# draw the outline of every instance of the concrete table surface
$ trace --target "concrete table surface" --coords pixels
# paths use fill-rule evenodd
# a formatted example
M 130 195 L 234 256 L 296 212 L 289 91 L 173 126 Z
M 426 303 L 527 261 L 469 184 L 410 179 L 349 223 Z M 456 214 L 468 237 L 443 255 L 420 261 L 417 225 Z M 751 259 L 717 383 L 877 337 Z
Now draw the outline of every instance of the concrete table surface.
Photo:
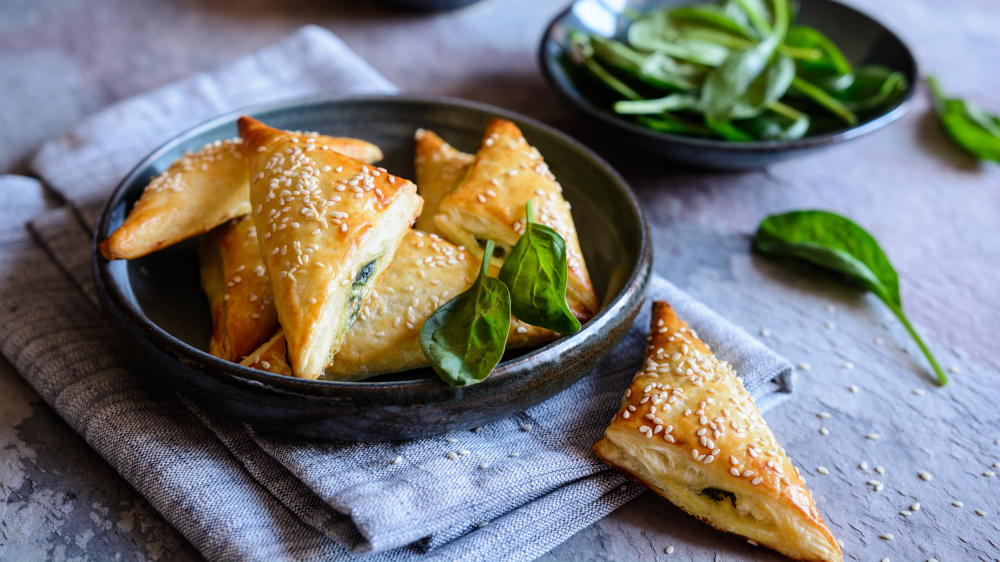
M 767 415 L 769 425 L 807 478 L 822 513 L 843 543 L 847 560 L 1000 560 L 1000 476 L 1000 385 L 1000 226 L 1000 166 L 978 164 L 948 142 L 930 113 L 922 86 L 908 115 L 890 128 L 839 147 L 760 171 L 725 174 L 691 170 L 652 158 L 622 153 L 603 142 L 547 88 L 535 63 L 537 42 L 546 23 L 566 4 L 565 0 L 488 0 L 449 13 L 411 13 L 368 1 L 250 0 L 246 1 L 0 0 L 0 172 L 25 172 L 24 160 L 40 143 L 110 103 L 228 61 L 283 38 L 301 25 L 315 23 L 331 29 L 404 91 L 443 94 L 479 100 L 520 111 L 570 132 L 606 156 L 626 177 L 645 204 L 655 240 L 656 270 L 800 365 L 796 396 Z M 199 554 L 66 425 L 4 361 L 0 371 L 0 560 L 198 560 Z M 950 372 L 953 384 L 939 389 L 930 378 L 923 359 L 886 308 L 874 298 L 807 267 L 767 261 L 748 252 L 755 225 L 767 214 L 795 208 L 825 208 L 849 215 L 876 235 L 900 272 L 905 308 Z M 999 111 L 1000 4 L 993 0 L 849 0 L 896 30 L 912 46 L 923 70 L 937 74 L 947 89 Z M 547 553 L 541 560 L 780 560 L 780 556 L 705 526 L 649 492 Z M 899 513 L 918 501 L 922 507 L 907 517 Z M 870 480 L 884 483 L 877 493 Z

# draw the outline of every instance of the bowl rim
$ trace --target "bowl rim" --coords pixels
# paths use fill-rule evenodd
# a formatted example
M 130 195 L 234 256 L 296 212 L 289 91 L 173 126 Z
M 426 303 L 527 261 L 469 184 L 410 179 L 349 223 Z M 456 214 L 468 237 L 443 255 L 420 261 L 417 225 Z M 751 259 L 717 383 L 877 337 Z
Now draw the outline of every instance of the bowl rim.
M 563 143 L 592 161 L 618 185 L 620 192 L 628 202 L 639 231 L 639 245 L 628 277 L 621 289 L 579 332 L 538 347 L 522 355 L 501 362 L 490 376 L 497 383 L 521 373 L 533 355 L 574 344 L 575 339 L 589 335 L 588 327 L 597 331 L 603 323 L 598 321 L 620 309 L 635 290 L 644 291 L 649 281 L 652 257 L 648 220 L 638 199 L 624 178 L 600 156 L 567 134 L 520 113 L 480 102 L 446 96 L 410 94 L 341 94 L 312 96 L 284 101 L 254 105 L 228 112 L 185 130 L 163 143 L 142 159 L 128 172 L 109 195 L 93 233 L 91 262 L 97 290 L 104 295 L 100 300 L 104 307 L 115 306 L 118 312 L 157 344 L 166 348 L 176 357 L 196 365 L 208 376 L 258 386 L 262 386 L 288 393 L 310 396 L 328 396 L 331 390 L 361 390 L 374 392 L 404 389 L 408 391 L 433 390 L 461 391 L 463 387 L 450 387 L 436 378 L 395 381 L 346 381 L 312 380 L 262 371 L 223 360 L 182 341 L 155 324 L 127 297 L 110 269 L 111 262 L 105 259 L 97 247 L 108 234 L 112 212 L 121 202 L 128 187 L 150 164 L 189 139 L 221 125 L 233 123 L 242 115 L 257 116 L 307 107 L 346 103 L 409 103 L 453 106 L 489 114 L 533 127 Z
M 542 36 L 538 50 L 538 63 L 547 82 L 559 95 L 577 110 L 608 125 L 645 138 L 652 141 L 668 141 L 674 144 L 703 149 L 723 149 L 746 153 L 770 152 L 813 148 L 846 141 L 871 133 L 899 119 L 909 111 L 920 75 L 918 64 L 910 48 L 899 35 L 878 20 L 853 7 L 835 0 L 808 0 L 813 1 L 824 1 L 846 10 L 854 16 L 867 20 L 880 28 L 900 44 L 908 64 L 913 68 L 913 76 L 904 95 L 897 105 L 885 113 L 850 128 L 792 140 L 778 140 L 739 142 L 714 139 L 705 139 L 656 131 L 629 122 L 599 109 L 583 97 L 576 88 L 568 89 L 556 78 L 548 52 L 549 42 L 555 42 L 553 36 L 556 29 L 580 2 L 590 0 L 573 0 L 549 22 Z M 704 3 L 708 0 L 692 0 L 692 3 Z

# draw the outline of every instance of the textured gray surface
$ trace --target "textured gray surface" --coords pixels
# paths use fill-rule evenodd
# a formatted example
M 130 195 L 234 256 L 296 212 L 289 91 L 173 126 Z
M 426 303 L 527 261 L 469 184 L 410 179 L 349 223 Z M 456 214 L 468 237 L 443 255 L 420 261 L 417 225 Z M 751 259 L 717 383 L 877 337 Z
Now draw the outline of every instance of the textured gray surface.
M 111 102 L 213 66 L 280 39 L 302 24 L 316 23 L 331 29 L 405 91 L 439 93 L 481 100 L 521 111 L 567 130 L 603 153 L 624 173 L 646 205 L 654 231 L 657 271 L 751 332 L 770 330 L 765 341 L 794 362 L 808 362 L 813 368 L 799 372 L 798 396 L 767 415 L 773 430 L 806 475 L 820 507 L 851 560 L 1000 559 L 1000 480 L 982 475 L 1000 460 L 1000 361 L 994 336 L 1000 328 L 1000 236 L 1000 166 L 978 165 L 944 140 L 920 94 L 910 115 L 888 129 L 838 148 L 762 171 L 740 174 L 710 174 L 617 153 L 593 136 L 546 87 L 535 65 L 535 46 L 544 26 L 564 1 L 490 0 L 445 14 L 412 14 L 369 2 L 351 3 L 262 0 L 243 2 L 0 0 L 0 171 L 16 170 L 37 144 Z M 193 559 L 198 555 L 4 364 L 0 368 L 0 554 L 1 559 Z M 938 390 L 927 376 L 922 358 L 879 302 L 809 269 L 764 261 L 747 252 L 756 222 L 769 213 L 806 206 L 847 213 L 877 236 L 900 271 L 905 305 L 945 366 L 958 366 L 952 385 Z M 1000 5 L 993 0 L 851 0 L 901 34 L 914 49 L 923 70 L 938 73 L 947 88 L 999 110 L 1000 75 L 985 69 L 1000 58 Z M 647 494 L 582 532 L 543 558 L 552 560 L 777 559 L 776 555 L 712 530 Z M 922 508 L 907 518 L 898 514 L 917 500 Z M 886 486 L 878 493 L 864 483 L 874 478 Z M 935 475 L 929 483 L 917 478 L 922 469 Z

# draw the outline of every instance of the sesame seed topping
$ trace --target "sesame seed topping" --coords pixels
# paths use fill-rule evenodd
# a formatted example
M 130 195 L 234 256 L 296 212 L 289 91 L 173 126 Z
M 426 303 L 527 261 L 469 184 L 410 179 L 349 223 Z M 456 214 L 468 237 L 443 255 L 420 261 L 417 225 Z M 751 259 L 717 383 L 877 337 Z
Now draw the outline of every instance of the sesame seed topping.
M 877 473 L 880 475 L 884 474 L 885 472 L 884 468 L 880 466 L 876 466 L 874 470 Z
M 448 453 L 447 454 L 447 458 L 451 459 L 452 460 L 456 460 L 460 458 L 456 452 L 450 452 Z
M 528 329 L 524 326 L 519 326 L 516 330 L 517 333 L 519 334 L 523 334 L 528 332 Z
M 930 473 L 926 471 L 921 471 L 923 472 L 919 473 L 920 478 L 924 480 L 925 481 L 930 481 L 933 477 Z
M 874 491 L 876 492 L 880 492 L 883 488 L 885 486 L 881 483 L 877 483 L 874 487 Z
M 882 535 L 881 534 L 881 538 L 887 540 L 892 540 L 894 537 L 894 535 L 890 533 L 886 533 Z
M 978 509 L 974 512 L 978 515 L 982 517 L 985 517 L 987 514 L 987 512 L 983 510 L 979 509 Z
M 819 431 L 820 434 L 825 436 L 828 435 L 829 435 L 829 430 L 825 427 L 821 427 Z
M 950 504 L 953 506 L 957 508 L 961 508 L 964 507 L 964 506 L 963 502 L 959 501 L 954 501 Z
M 910 506 L 910 511 L 919 511 L 921 506 L 920 507 L 920 503 L 915 503 Z
M 664 550 L 665 554 L 672 554 L 674 551 L 674 546 L 669 546 Z
M 861 470 L 867 470 L 868 466 L 867 462 L 863 461 L 858 465 Z
M 816 470 L 819 474 L 826 475 L 830 472 L 829 471 L 826 467 L 822 466 L 819 466 Z
M 898 512 L 903 516 L 909 516 L 913 514 L 909 511 L 905 510 Z
M 755 486 L 760 484 L 763 480 L 763 478 L 758 476 L 758 477 L 753 478 L 751 481 L 751 485 Z

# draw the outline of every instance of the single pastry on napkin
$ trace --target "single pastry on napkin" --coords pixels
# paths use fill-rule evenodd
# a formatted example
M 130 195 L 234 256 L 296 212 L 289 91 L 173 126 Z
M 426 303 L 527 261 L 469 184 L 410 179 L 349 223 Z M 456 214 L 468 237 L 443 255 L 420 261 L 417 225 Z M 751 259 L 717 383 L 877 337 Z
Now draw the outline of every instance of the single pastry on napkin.
M 278 319 L 264 263 L 260 251 L 254 221 L 250 216 L 244 216 L 217 227 L 202 237 L 200 251 L 201 282 L 208 299 L 213 321 L 213 331 L 209 349 L 211 354 L 228 361 L 238 362 L 269 339 L 278 328 Z
M 682 509 L 721 530 L 739 534 L 796 559 L 838 562 L 843 558 L 837 542 L 821 516 L 802 478 L 774 437 L 746 389 L 727 363 L 718 359 L 666 302 L 658 301 L 653 304 L 651 333 L 642 370 L 636 374 L 603 438 L 592 449 L 606 463 L 676 504 Z
M 106 260 L 134 259 L 203 233 L 231 219 L 248 214 L 251 210 L 248 195 L 249 183 L 248 166 L 243 154 L 243 143 L 239 138 L 211 143 L 194 153 L 187 153 L 171 165 L 166 171 L 152 179 L 122 225 L 100 244 L 100 249 Z M 374 162 L 383 158 L 378 146 L 358 139 L 325 137 L 310 133 L 300 134 L 300 139 L 313 138 L 314 142 L 367 162 Z
M 493 261 L 500 266 L 516 244 L 525 227 L 526 201 L 533 199 L 536 207 L 536 221 L 552 228 L 565 238 L 568 266 L 567 302 L 572 312 L 583 323 L 597 314 L 599 306 L 580 247 L 569 203 L 564 199 L 561 188 L 536 148 L 529 145 L 516 125 L 507 120 L 493 119 L 488 125 L 480 148 L 466 176 L 459 186 L 442 200 L 434 221 L 445 237 L 454 243 L 463 245 L 478 256 L 482 255 L 487 239 L 496 241 Z
M 362 307 L 342 346 L 321 378 L 326 380 L 357 381 L 381 374 L 402 371 L 429 365 L 419 343 L 419 334 L 424 322 L 435 310 L 470 286 L 478 271 L 481 260 L 437 236 L 410 229 L 397 250 L 392 263 L 378 282 L 369 299 Z M 290 374 L 285 358 L 285 340 L 279 334 L 244 359 L 243 365 L 280 374 Z M 508 349 L 539 345 L 557 338 L 553 332 L 529 325 L 512 318 L 506 345 Z
M 435 218 L 442 200 L 459 186 L 466 175 L 475 156 L 457 150 L 431 130 L 418 129 L 415 135 L 415 168 L 418 193 L 424 198 L 424 209 L 415 227 L 429 233 L 442 234 L 435 224 Z
M 238 123 L 249 165 L 252 214 L 281 326 L 284 330 L 292 373 L 299 378 L 316 379 L 334 359 L 358 313 L 423 207 L 414 184 L 331 149 L 318 139 L 271 128 L 256 120 L 243 116 Z

